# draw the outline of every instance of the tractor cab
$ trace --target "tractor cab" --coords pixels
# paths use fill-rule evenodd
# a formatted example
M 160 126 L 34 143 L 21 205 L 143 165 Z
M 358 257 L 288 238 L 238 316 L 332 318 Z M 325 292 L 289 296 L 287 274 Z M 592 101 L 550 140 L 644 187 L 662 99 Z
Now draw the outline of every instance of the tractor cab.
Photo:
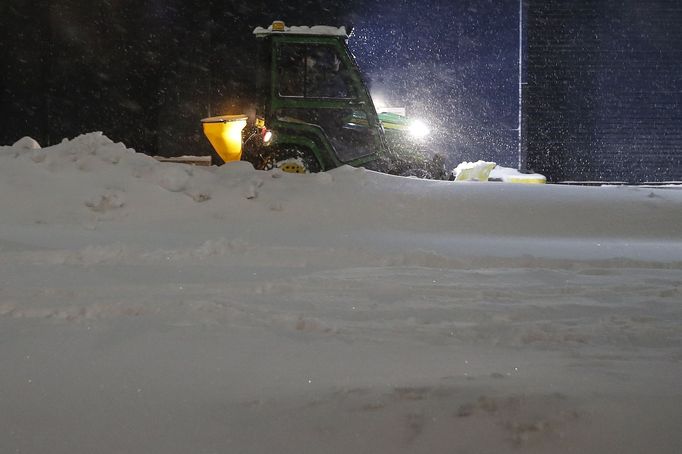
M 249 134 L 244 144 L 243 159 L 250 161 L 258 169 L 269 169 L 280 166 L 290 171 L 311 172 L 327 170 L 346 164 L 354 166 L 366 165 L 376 160 L 386 147 L 382 126 L 357 66 L 346 45 L 347 34 L 345 28 L 321 26 L 307 27 L 288 27 L 277 21 L 266 29 L 258 27 L 254 30 L 259 50 L 259 62 L 257 118 L 256 124 L 259 134 Z
M 241 148 L 233 147 L 238 152 L 222 153 L 216 144 L 227 141 L 226 125 L 241 129 L 231 116 L 215 117 L 204 120 L 204 130 L 218 152 L 226 160 L 232 160 L 234 155 L 252 163 L 256 169 L 267 170 L 278 168 L 290 172 L 303 173 L 325 171 L 344 165 L 361 166 L 385 172 L 420 176 L 441 177 L 428 170 L 424 176 L 423 168 L 432 166 L 433 162 L 414 150 L 411 143 L 407 154 L 400 150 L 401 141 L 392 139 L 404 137 L 408 126 L 404 117 L 388 114 L 379 117 L 355 60 L 347 46 L 348 35 L 344 27 L 316 26 L 286 26 L 282 21 L 275 21 L 268 28 L 257 27 L 253 32 L 257 42 L 257 105 L 255 122 L 244 130 Z M 214 131 L 212 140 L 209 130 Z

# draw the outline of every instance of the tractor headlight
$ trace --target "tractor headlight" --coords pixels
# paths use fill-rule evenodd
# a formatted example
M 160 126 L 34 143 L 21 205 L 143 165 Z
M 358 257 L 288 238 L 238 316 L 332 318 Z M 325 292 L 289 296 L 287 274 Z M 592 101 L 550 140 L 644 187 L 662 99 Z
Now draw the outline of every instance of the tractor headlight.
M 422 139 L 429 135 L 430 129 L 427 124 L 423 121 L 418 119 L 414 119 L 410 121 L 408 127 L 408 131 L 411 137 L 418 139 Z
M 262 135 L 262 139 L 263 143 L 267 145 L 268 144 L 270 143 L 273 137 L 273 135 L 272 131 L 265 129 L 264 128 Z

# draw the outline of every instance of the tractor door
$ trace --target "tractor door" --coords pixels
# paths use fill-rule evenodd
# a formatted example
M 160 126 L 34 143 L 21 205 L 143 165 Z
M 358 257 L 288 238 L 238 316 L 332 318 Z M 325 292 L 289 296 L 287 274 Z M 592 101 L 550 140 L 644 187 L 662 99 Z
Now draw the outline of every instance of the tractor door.
M 323 153 L 330 151 L 332 156 L 318 156 L 327 168 L 345 164 L 357 165 L 375 158 L 376 153 L 383 149 L 383 136 L 376 112 L 357 68 L 342 42 L 336 39 L 303 37 L 291 38 L 276 43 L 274 52 L 273 91 L 272 95 L 275 119 L 289 125 L 289 131 L 297 131 L 304 136 L 318 135 L 317 141 L 325 142 L 317 153 Z

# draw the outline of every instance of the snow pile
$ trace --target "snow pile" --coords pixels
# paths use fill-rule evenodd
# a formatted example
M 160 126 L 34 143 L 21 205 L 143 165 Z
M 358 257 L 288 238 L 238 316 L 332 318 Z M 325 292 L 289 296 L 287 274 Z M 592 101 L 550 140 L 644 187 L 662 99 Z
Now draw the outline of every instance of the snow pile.
M 328 173 L 300 175 L 257 171 L 241 161 L 216 168 L 159 162 L 93 132 L 42 150 L 27 139 L 0 149 L 0 359 L 6 366 L 0 376 L 0 452 L 68 453 L 305 452 L 573 452 L 600 453 L 679 452 L 682 415 L 682 228 L 682 191 L 673 189 L 460 183 L 402 178 L 346 167 Z
M 14 149 L 15 148 L 33 150 L 41 148 L 38 142 L 34 139 L 30 137 L 25 136 L 13 144 Z
M 509 183 L 523 183 L 542 184 L 546 183 L 546 177 L 537 173 L 523 173 L 515 169 L 497 165 L 496 163 L 479 160 L 476 162 L 462 162 L 451 172 L 456 181 L 495 181 Z
M 489 175 L 489 179 L 495 181 L 500 181 L 508 183 L 538 183 L 542 184 L 546 183 L 546 176 L 533 172 L 523 173 L 515 169 L 496 165 L 491 171 Z
M 476 162 L 462 162 L 451 172 L 455 177 L 455 181 L 487 181 L 490 173 L 497 163 L 480 160 Z

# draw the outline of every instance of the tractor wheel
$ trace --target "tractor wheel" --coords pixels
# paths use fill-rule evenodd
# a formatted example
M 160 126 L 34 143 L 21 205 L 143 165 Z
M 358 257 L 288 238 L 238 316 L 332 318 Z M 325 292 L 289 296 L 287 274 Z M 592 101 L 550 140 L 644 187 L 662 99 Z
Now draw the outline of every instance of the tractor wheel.
M 262 165 L 258 167 L 262 170 L 271 170 L 277 168 L 284 172 L 293 173 L 313 173 L 321 171 L 319 163 L 313 154 L 309 150 L 292 147 L 280 147 L 274 149 L 263 158 Z

